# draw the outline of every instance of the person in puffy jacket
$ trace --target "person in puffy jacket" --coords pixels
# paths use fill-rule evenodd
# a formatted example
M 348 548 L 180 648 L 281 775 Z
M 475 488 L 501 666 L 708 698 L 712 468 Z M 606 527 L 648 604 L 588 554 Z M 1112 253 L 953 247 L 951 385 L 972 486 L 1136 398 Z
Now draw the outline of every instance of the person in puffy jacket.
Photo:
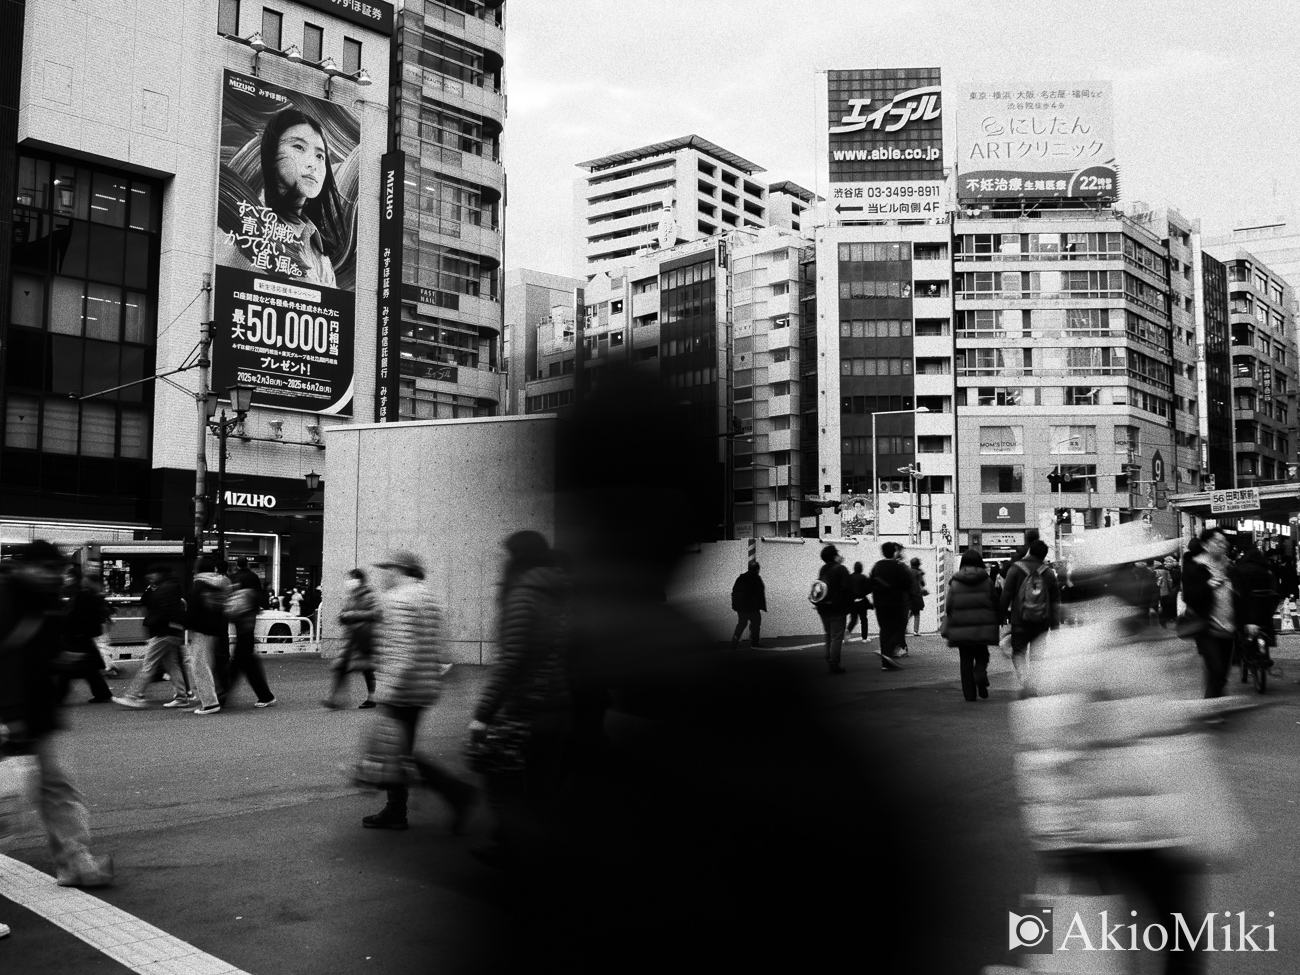
M 489 865 L 509 866 L 542 849 L 541 835 L 559 793 L 564 771 L 564 751 L 570 728 L 570 699 L 566 659 L 569 640 L 570 581 L 541 533 L 521 530 L 504 541 L 508 556 L 501 587 L 497 655 L 468 728 L 473 750 L 484 778 L 485 794 L 495 820 L 492 845 L 471 852 Z
M 227 628 L 226 606 L 231 589 L 230 581 L 217 570 L 217 564 L 213 556 L 203 555 L 196 560 L 195 572 L 186 602 L 185 624 L 190 634 L 186 649 L 186 664 L 201 705 L 193 713 L 203 715 L 215 714 L 221 710 L 220 696 L 225 690 L 219 690 L 214 672 L 219 647 L 226 638 Z
M 995 589 L 977 549 L 968 549 L 962 556 L 959 568 L 950 581 L 946 604 L 946 618 L 942 632 L 949 646 L 955 647 L 959 653 L 961 683 L 964 698 L 968 701 L 988 697 L 987 667 L 989 659 L 989 645 L 997 643 L 999 638 L 999 611 Z
M 459 834 L 465 830 L 478 791 L 471 785 L 451 775 L 427 757 L 413 754 L 417 728 L 423 713 L 439 699 L 444 674 L 448 669 L 442 639 L 442 613 L 432 589 L 427 585 L 421 560 L 412 552 L 398 551 L 376 564 L 380 592 L 377 601 L 373 650 L 377 669 L 375 696 L 382 727 L 396 738 L 388 743 L 400 764 L 414 763 L 424 783 L 443 796 L 453 810 L 452 832 Z M 409 788 L 405 783 L 386 785 L 387 803 L 379 813 L 362 818 L 364 827 L 406 830 Z

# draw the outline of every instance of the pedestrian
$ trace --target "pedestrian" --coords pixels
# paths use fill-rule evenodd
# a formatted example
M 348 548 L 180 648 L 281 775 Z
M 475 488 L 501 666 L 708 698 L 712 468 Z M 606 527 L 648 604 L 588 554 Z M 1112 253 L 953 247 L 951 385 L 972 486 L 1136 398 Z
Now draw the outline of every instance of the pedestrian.
M 214 669 L 218 664 L 217 656 L 221 642 L 226 638 L 228 628 L 226 606 L 231 587 L 229 580 L 217 570 L 218 564 L 211 555 L 201 555 L 195 561 L 195 571 L 186 604 L 185 624 L 189 634 L 186 650 L 186 662 L 192 681 L 192 686 L 199 698 L 199 707 L 192 712 L 203 716 L 220 712 L 224 686 L 218 685 Z
M 869 619 L 868 612 L 871 608 L 870 596 L 871 592 L 871 584 L 869 578 L 864 574 L 862 562 L 855 562 L 849 584 L 852 601 L 850 605 L 850 613 L 845 631 L 846 639 L 855 626 L 860 624 L 860 638 L 863 643 L 868 641 Z
M 1046 543 L 1039 538 L 1029 546 L 1027 556 L 1009 566 L 1000 598 L 999 620 L 1011 627 L 1012 661 L 1023 691 L 1027 690 L 1029 677 L 1028 663 L 1030 650 L 1040 643 L 1049 631 L 1058 628 L 1059 622 L 1060 588 L 1055 572 L 1043 564 L 1049 550 Z
M 289 612 L 296 616 L 303 616 L 303 593 L 295 587 L 289 599 Z
M 911 612 L 914 635 L 919 635 L 921 614 L 925 604 L 924 599 L 929 593 L 926 583 L 926 575 L 920 558 L 914 556 L 910 561 L 910 568 L 915 580 L 915 585 L 911 594 L 912 599 Z
M 1277 578 L 1262 552 L 1253 543 L 1235 564 L 1237 584 L 1239 588 L 1239 604 L 1238 637 L 1244 642 L 1264 638 L 1263 666 L 1271 672 L 1275 669 L 1270 649 L 1276 645 L 1276 632 L 1274 614 L 1280 600 Z
M 345 631 L 344 647 L 332 664 L 333 676 L 329 696 L 320 703 L 328 709 L 338 708 L 337 699 L 348 674 L 358 672 L 362 674 L 366 689 L 366 699 L 358 706 L 361 710 L 374 708 L 375 678 L 372 654 L 374 625 L 377 618 L 377 611 L 374 592 L 370 587 L 364 570 L 354 567 L 349 573 L 343 607 L 338 618 Z
M 1190 546 L 1183 567 L 1183 587 L 1188 620 L 1180 629 L 1180 635 L 1193 637 L 1204 666 L 1204 698 L 1222 697 L 1229 670 L 1239 614 L 1238 603 L 1240 590 L 1236 578 L 1236 569 L 1228 558 L 1229 543 L 1222 529 L 1214 526 L 1205 529 L 1199 536 L 1199 551 L 1193 552 Z
M 830 674 L 839 675 L 847 672 L 841 665 L 841 654 L 847 618 L 852 599 L 849 583 L 850 574 L 843 564 L 835 545 L 826 545 L 822 550 L 820 557 L 823 563 L 818 575 L 818 581 L 822 584 L 821 597 L 815 604 L 825 635 L 824 657 Z
M 97 586 L 83 577 L 82 569 L 74 562 L 67 565 L 64 581 L 68 598 L 67 615 L 64 624 L 64 667 L 63 690 L 65 694 L 71 682 L 78 679 L 86 681 L 93 695 L 87 703 L 106 703 L 112 700 L 112 693 L 102 673 L 105 667 L 96 639 L 103 631 L 105 622 L 108 617 L 107 605 Z
M 7 755 L 35 755 L 39 777 L 39 808 L 60 886 L 93 887 L 110 885 L 114 877 L 111 857 L 94 855 L 90 848 L 89 814 L 82 796 L 60 763 L 57 731 L 60 727 L 57 659 L 61 651 L 59 591 L 68 564 L 58 549 L 47 541 L 37 540 L 21 546 L 9 562 L 11 569 L 0 582 L 0 680 L 0 740 Z
M 377 667 L 375 698 L 379 706 L 367 748 L 358 769 L 358 781 L 385 787 L 388 801 L 380 812 L 363 818 L 362 825 L 368 828 L 403 830 L 408 827 L 407 814 L 409 791 L 405 769 L 413 762 L 425 784 L 442 795 L 453 809 L 452 833 L 463 833 L 478 790 L 449 774 L 429 758 L 414 754 L 415 735 L 423 714 L 440 696 L 443 676 L 449 668 L 444 656 L 441 612 L 433 592 L 426 582 L 422 563 L 414 553 L 398 550 L 376 564 L 378 595 L 374 653 Z
M 1159 594 L 1157 581 L 1154 572 L 1145 562 L 1137 562 L 1132 566 L 1131 571 L 1135 580 L 1137 598 L 1144 600 L 1143 604 L 1147 611 L 1147 621 L 1150 622 L 1152 608 L 1157 604 Z
M 765 594 L 765 585 L 760 574 L 760 563 L 756 560 L 750 560 L 746 572 L 741 574 L 735 581 L 731 594 L 732 609 L 737 613 L 738 622 L 733 633 L 731 648 L 736 650 L 747 626 L 750 630 L 750 648 L 760 648 L 761 613 L 767 610 Z
M 508 556 L 501 587 L 498 641 L 499 651 L 469 725 L 471 766 L 483 775 L 485 794 L 494 819 L 492 845 L 471 851 L 487 865 L 507 867 L 519 865 L 545 850 L 548 827 L 555 825 L 554 812 L 564 773 L 565 747 L 570 728 L 570 700 L 566 661 L 569 638 L 570 579 L 557 565 L 545 538 L 535 531 L 520 531 L 505 540 Z M 750 562 L 753 580 L 758 578 L 757 562 Z
M 1162 626 L 1166 626 L 1177 619 L 1177 603 L 1179 591 L 1179 581 L 1181 574 L 1176 561 L 1172 556 L 1164 559 L 1160 565 L 1163 572 L 1163 580 L 1160 572 L 1157 573 L 1157 581 L 1160 588 L 1160 615 Z
M 256 653 L 255 638 L 256 621 L 261 601 L 260 580 L 248 569 L 245 561 L 244 570 L 235 572 L 227 603 L 227 618 L 234 626 L 236 635 L 234 651 L 231 657 L 224 697 L 228 695 L 240 675 L 245 676 L 255 696 L 255 708 L 267 708 L 278 702 L 269 687 L 261 660 Z
M 902 665 L 896 659 L 904 645 L 908 620 L 910 616 L 916 580 L 909 568 L 901 560 L 903 547 L 891 541 L 880 546 L 883 558 L 874 564 L 869 576 L 872 589 L 872 596 L 878 625 L 880 646 L 878 651 L 882 660 L 882 669 L 900 669 Z
M 969 701 L 988 697 L 987 667 L 989 659 L 989 645 L 998 643 L 999 629 L 998 603 L 993 583 L 984 567 L 978 550 L 968 548 L 961 558 L 959 568 L 950 581 L 945 605 L 946 613 L 942 634 L 949 646 L 958 649 L 961 685 L 964 698 Z
M 144 612 L 143 626 L 149 639 L 140 668 L 120 697 L 113 697 L 114 702 L 125 707 L 142 708 L 147 704 L 144 694 L 147 685 L 156 678 L 160 670 L 169 676 L 174 698 L 162 706 L 166 708 L 196 707 L 201 702 L 190 688 L 182 664 L 181 643 L 184 638 L 183 609 L 180 587 L 170 569 L 155 564 L 147 570 L 148 585 L 142 596 Z

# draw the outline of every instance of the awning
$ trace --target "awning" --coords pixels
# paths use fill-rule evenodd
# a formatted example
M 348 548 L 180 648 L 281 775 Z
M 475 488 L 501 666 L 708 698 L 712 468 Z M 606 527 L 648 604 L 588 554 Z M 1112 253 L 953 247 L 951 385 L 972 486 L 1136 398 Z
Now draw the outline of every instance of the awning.
M 1170 495 L 1168 502 L 1177 509 L 1200 518 L 1222 520 L 1235 519 L 1265 521 L 1285 525 L 1291 516 L 1300 511 L 1300 483 L 1281 484 L 1260 486 L 1256 488 L 1259 494 L 1259 508 L 1255 510 L 1241 510 L 1228 513 L 1216 513 L 1212 511 L 1212 495 L 1223 492 L 1200 492 Z

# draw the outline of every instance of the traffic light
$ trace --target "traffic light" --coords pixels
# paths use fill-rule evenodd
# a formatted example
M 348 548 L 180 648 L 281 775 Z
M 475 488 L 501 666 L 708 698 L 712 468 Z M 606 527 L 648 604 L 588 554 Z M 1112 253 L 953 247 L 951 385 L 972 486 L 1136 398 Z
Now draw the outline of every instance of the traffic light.
M 887 503 L 890 514 L 894 514 L 898 508 L 902 506 L 901 502 L 892 501 Z
M 1155 504 L 1157 508 L 1163 510 L 1168 507 L 1168 488 L 1164 483 L 1160 483 L 1155 486 Z

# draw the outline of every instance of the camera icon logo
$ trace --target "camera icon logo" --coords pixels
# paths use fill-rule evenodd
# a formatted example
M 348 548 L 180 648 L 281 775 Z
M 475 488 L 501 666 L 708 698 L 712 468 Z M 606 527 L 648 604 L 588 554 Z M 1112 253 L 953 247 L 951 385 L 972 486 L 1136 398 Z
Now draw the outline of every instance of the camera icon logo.
M 1054 952 L 1052 908 L 1044 907 L 1023 915 L 1008 911 L 1008 951 L 1019 954 L 1050 954 Z

